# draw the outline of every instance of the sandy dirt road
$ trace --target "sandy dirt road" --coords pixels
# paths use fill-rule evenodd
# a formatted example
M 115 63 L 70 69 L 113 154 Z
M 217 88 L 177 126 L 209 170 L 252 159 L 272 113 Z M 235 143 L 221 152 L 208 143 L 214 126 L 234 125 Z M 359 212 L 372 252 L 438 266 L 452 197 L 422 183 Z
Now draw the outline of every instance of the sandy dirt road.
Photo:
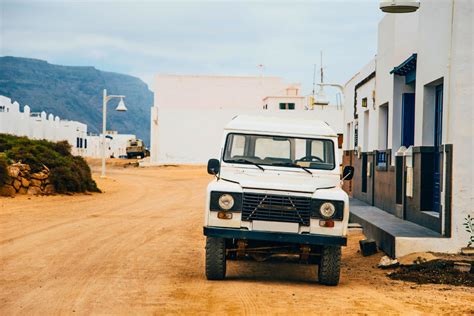
M 364 258 L 357 252 L 360 232 L 351 233 L 348 246 L 343 251 L 342 281 L 338 287 L 325 287 L 316 283 L 316 267 L 281 263 L 229 262 L 227 281 L 206 281 L 204 274 L 204 239 L 202 229 L 205 188 L 210 178 L 202 167 L 163 167 L 159 168 L 116 168 L 109 171 L 110 178 L 97 181 L 105 193 L 90 195 L 0 198 L 0 315 L 113 314 L 254 314 L 322 313 L 341 314 L 474 314 L 474 295 L 471 288 L 439 285 L 420 285 L 387 279 L 385 271 L 374 268 L 382 254 Z

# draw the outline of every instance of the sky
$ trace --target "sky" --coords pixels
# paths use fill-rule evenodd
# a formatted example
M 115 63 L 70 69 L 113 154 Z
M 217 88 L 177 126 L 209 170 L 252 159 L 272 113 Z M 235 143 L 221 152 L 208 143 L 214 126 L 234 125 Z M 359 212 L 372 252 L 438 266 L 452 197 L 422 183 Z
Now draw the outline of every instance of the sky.
M 383 14 L 378 8 L 379 0 L 273 1 L 148 1 L 68 0 L 46 1 L 0 0 L 0 55 L 36 58 L 63 65 L 92 66 L 102 70 L 129 74 L 140 78 L 148 84 L 151 90 L 154 76 L 160 74 L 262 75 L 262 69 L 257 66 L 263 64 L 263 75 L 283 77 L 288 83 L 302 83 L 304 93 L 310 93 L 312 89 L 314 63 L 320 66 L 320 53 L 322 49 L 325 75 L 325 82 L 345 83 L 376 54 L 377 26 Z

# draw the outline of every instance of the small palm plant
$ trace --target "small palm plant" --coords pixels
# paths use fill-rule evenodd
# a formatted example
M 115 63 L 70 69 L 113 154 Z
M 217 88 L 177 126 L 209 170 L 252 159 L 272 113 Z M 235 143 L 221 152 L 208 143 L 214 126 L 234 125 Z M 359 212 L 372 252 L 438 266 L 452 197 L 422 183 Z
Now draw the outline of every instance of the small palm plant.
M 470 237 L 468 242 L 467 247 L 471 247 L 474 243 L 474 217 L 472 217 L 469 215 L 466 216 L 465 221 L 463 224 L 466 232 L 470 233 Z

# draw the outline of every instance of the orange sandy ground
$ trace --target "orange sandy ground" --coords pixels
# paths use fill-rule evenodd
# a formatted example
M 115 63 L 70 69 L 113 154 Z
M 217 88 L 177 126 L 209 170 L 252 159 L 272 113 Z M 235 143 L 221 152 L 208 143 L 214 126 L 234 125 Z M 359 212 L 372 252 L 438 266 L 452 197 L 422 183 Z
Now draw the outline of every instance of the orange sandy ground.
M 474 314 L 474 294 L 471 288 L 440 285 L 420 285 L 387 279 L 385 271 L 374 268 L 382 254 L 364 258 L 358 251 L 358 241 L 364 236 L 358 231 L 351 232 L 348 245 L 343 251 L 342 281 L 338 287 L 325 287 L 316 283 L 316 266 L 282 263 L 229 262 L 227 281 L 206 281 L 204 274 L 204 238 L 202 234 L 203 211 L 206 184 L 211 180 L 203 167 L 124 168 L 117 165 L 109 170 L 109 179 L 96 179 L 105 193 L 88 195 L 0 198 L 0 315 L 105 314 L 246 314 L 286 314 L 290 313 L 329 314 Z

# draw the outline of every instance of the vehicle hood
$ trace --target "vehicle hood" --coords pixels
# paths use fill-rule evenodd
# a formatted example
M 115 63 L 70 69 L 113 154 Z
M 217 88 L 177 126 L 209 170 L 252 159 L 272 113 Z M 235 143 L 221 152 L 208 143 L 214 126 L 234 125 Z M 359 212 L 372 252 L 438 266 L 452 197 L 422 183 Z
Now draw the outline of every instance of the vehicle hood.
M 332 173 L 320 174 L 320 173 L 311 175 L 304 170 L 294 169 L 290 171 L 274 170 L 267 169 L 264 171 L 257 169 L 232 169 L 228 170 L 221 170 L 220 179 L 239 183 L 243 189 L 252 189 L 273 190 L 292 191 L 313 193 L 318 189 L 326 188 L 336 186 L 339 182 L 339 178 L 338 174 Z

